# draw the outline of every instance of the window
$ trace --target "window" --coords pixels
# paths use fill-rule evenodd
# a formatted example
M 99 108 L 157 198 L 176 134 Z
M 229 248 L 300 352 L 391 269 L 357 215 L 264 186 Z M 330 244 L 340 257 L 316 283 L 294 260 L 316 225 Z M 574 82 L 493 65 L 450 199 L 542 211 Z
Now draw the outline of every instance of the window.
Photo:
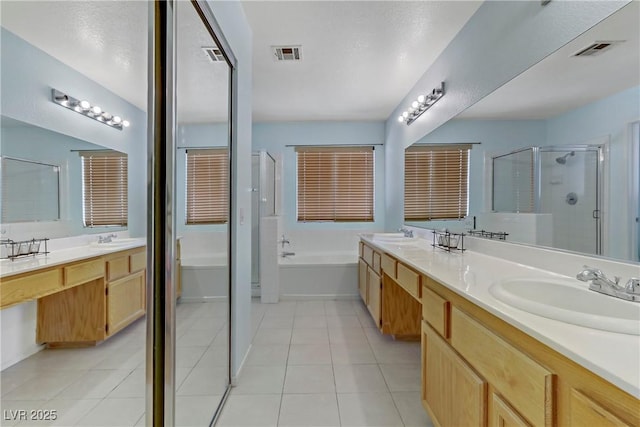
M 362 147 L 300 147 L 296 148 L 297 158 L 297 221 L 366 221 L 370 222 L 374 220 L 374 146 Z
M 83 191 L 83 219 L 85 227 L 110 226 L 127 226 L 128 214 L 128 190 L 127 155 L 114 151 L 87 151 L 80 153 L 82 161 Z
M 405 220 L 421 221 L 426 220 L 460 219 L 468 215 L 468 173 L 469 151 L 472 145 L 464 145 L 412 146 L 405 151 L 405 186 L 404 190 L 405 208 Z
M 219 224 L 228 222 L 229 178 L 229 162 L 228 151 L 225 147 L 218 149 L 189 149 L 186 154 L 186 224 L 190 225 L 201 224 Z

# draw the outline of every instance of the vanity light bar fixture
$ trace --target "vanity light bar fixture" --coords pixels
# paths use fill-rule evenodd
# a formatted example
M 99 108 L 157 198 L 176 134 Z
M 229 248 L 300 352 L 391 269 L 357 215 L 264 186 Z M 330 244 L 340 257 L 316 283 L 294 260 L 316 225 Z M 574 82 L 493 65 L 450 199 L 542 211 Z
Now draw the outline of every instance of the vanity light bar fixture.
M 52 88 L 52 101 L 61 106 L 98 121 L 109 126 L 119 130 L 130 125 L 129 121 L 123 119 L 119 115 L 114 115 L 102 110 L 99 106 L 90 104 L 87 100 L 79 100 L 62 92 Z
M 404 111 L 398 118 L 398 122 L 405 122 L 408 126 L 430 108 L 440 99 L 445 95 L 445 83 L 441 82 L 441 87 L 433 89 L 431 93 L 427 95 L 420 95 L 411 105 L 408 110 Z

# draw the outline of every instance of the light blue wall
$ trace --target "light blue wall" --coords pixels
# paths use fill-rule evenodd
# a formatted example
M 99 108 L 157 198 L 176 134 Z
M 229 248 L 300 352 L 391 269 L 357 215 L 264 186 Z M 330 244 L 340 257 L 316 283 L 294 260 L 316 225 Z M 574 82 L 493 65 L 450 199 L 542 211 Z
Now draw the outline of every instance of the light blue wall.
M 434 63 L 423 75 L 386 121 L 385 136 L 386 171 L 402 171 L 404 149 L 458 114 L 528 68 L 625 5 L 629 1 L 553 1 L 544 6 L 537 1 L 488 1 L 483 3 Z M 390 230 L 397 229 L 403 222 L 403 173 L 388 173 L 385 180 L 386 206 L 386 228 Z M 440 85 L 441 80 L 446 82 L 446 94 L 434 107 L 409 126 L 397 121 L 397 117 L 419 95 Z
M 94 150 L 102 148 L 93 144 L 44 129 L 33 126 L 14 126 L 8 127 L 2 126 L 0 136 L 2 142 L 1 155 L 30 160 L 60 166 L 60 210 L 61 216 L 59 225 L 66 235 L 78 235 L 88 233 L 98 233 L 122 230 L 122 228 L 110 227 L 85 228 L 83 222 L 82 193 L 82 176 L 81 159 L 79 153 L 70 150 Z M 45 237 L 55 237 L 52 233 Z
M 609 206 L 604 213 L 609 239 L 605 241 L 604 253 L 611 257 L 628 259 L 631 255 L 630 208 L 632 201 L 628 196 L 632 177 L 630 157 L 632 153 L 631 138 L 632 132 L 631 123 L 640 120 L 640 86 L 636 86 L 569 112 L 547 121 L 547 145 L 578 144 L 586 143 L 602 137 L 609 138 L 608 171 L 605 166 L 605 205 Z
M 253 127 L 253 151 L 265 150 L 275 157 L 280 159 L 282 168 L 281 205 L 279 209 L 283 218 L 283 227 L 287 230 L 315 230 L 342 229 L 383 230 L 385 225 L 384 210 L 384 146 L 375 146 L 374 162 L 375 174 L 375 191 L 374 222 L 350 222 L 346 223 L 334 222 L 298 222 L 296 212 L 296 159 L 295 148 L 287 145 L 351 145 L 382 144 L 384 140 L 384 122 L 322 122 L 255 123 Z
M 123 152 L 128 154 L 129 172 L 129 230 L 132 236 L 145 236 L 146 229 L 146 113 L 69 67 L 3 28 L 1 32 L 0 49 L 2 53 L 1 70 L 1 97 L 0 108 L 4 116 L 75 138 Z M 51 88 L 55 88 L 77 98 L 84 99 L 99 105 L 105 110 L 116 113 L 130 121 L 131 126 L 120 131 L 83 116 L 51 102 Z
M 228 147 L 229 135 L 228 123 L 218 123 L 216 124 L 187 124 L 178 126 L 176 162 L 176 220 L 177 234 L 180 235 L 185 232 L 208 231 L 227 231 L 228 225 L 219 224 L 205 225 L 186 225 L 186 152 L 188 148 L 199 148 Z
M 469 213 L 470 217 L 492 208 L 485 205 L 488 189 L 484 179 L 485 159 L 490 159 L 492 155 L 505 153 L 515 149 L 531 146 L 544 145 L 546 128 L 543 120 L 500 121 L 496 120 L 457 120 L 453 119 L 419 140 L 418 143 L 463 143 L 480 142 L 479 146 L 474 144 L 470 152 L 469 179 Z M 460 227 L 459 221 L 430 221 L 420 223 L 424 226 L 437 229 L 447 227 L 451 228 Z M 404 162 L 402 168 L 402 176 L 404 176 Z M 470 228 L 465 225 L 463 228 Z
M 235 92 L 231 95 L 237 100 L 231 113 L 235 131 L 232 138 L 232 186 L 233 190 L 231 215 L 233 219 L 231 230 L 232 236 L 232 318 L 232 372 L 234 377 L 238 374 L 251 343 L 251 270 L 245 267 L 251 263 L 251 169 L 252 131 L 251 127 L 252 117 L 252 33 L 240 2 L 226 1 L 212 1 L 207 1 L 222 32 L 221 36 L 227 41 L 238 63 L 235 75 Z

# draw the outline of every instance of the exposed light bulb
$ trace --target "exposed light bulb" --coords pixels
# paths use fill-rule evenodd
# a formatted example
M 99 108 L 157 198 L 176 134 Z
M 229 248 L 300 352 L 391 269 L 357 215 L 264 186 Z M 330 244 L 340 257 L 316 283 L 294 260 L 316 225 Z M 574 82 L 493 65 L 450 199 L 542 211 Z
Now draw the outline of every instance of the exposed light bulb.
M 110 113 L 106 112 L 103 112 L 102 114 L 102 118 L 108 121 L 111 121 L 113 117 Z
M 122 122 L 122 118 L 119 116 L 113 116 L 113 119 L 112 120 L 114 124 L 120 124 Z
M 412 106 L 412 108 L 416 109 L 420 106 L 419 105 L 418 101 L 413 101 Z
M 95 106 L 91 108 L 91 112 L 95 115 L 97 115 L 101 114 L 102 110 L 99 106 Z
M 125 120 L 124 119 L 122 123 L 124 127 L 129 127 L 130 123 L 129 121 Z
M 400 122 L 404 122 L 404 118 L 401 114 L 398 118 L 399 123 Z
M 84 100 L 83 100 L 81 101 L 80 101 L 79 105 L 82 110 L 89 110 L 90 106 L 90 103 L 88 101 Z
M 402 113 L 402 116 L 406 119 L 408 117 L 409 113 L 406 111 Z
M 425 96 L 423 95 L 419 95 L 417 99 L 418 103 L 423 104 L 425 100 Z
M 409 114 L 412 114 L 415 110 L 415 108 L 411 107 L 408 109 Z

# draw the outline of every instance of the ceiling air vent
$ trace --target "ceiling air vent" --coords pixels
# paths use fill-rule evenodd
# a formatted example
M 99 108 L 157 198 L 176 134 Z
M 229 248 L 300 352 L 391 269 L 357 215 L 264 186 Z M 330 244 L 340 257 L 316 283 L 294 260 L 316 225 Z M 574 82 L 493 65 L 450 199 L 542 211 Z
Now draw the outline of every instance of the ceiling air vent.
M 279 61 L 301 61 L 302 51 L 300 44 L 296 46 L 272 46 L 272 52 L 274 56 L 274 60 Z
M 601 54 L 606 51 L 610 49 L 614 46 L 623 42 L 624 41 L 597 41 L 587 47 L 580 50 L 571 56 L 579 57 L 590 56 L 595 56 Z
M 221 50 L 217 47 L 202 47 L 202 49 L 205 53 L 210 61 L 214 63 L 219 62 L 225 62 L 225 60 L 224 55 L 223 55 Z

